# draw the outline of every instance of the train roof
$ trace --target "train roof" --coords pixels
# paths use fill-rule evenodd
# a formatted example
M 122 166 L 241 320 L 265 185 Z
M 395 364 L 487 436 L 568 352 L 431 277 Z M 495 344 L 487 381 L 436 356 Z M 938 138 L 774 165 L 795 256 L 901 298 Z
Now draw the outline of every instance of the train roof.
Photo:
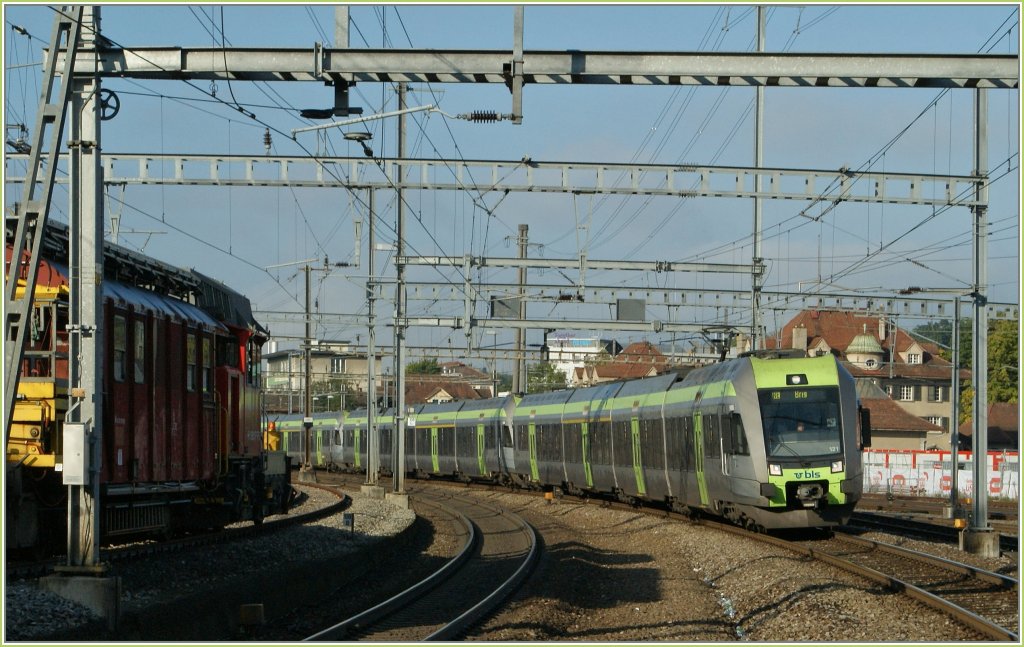
M 192 269 L 191 274 L 198 279 L 196 294 L 197 304 L 202 308 L 221 320 L 234 327 L 248 329 L 253 333 L 265 339 L 271 334 L 253 316 L 250 299 L 219 281 Z
M 110 279 L 101 282 L 101 298 L 112 300 L 122 307 L 129 306 L 138 311 L 148 311 L 167 318 L 188 321 L 222 334 L 228 333 L 228 329 L 220 322 L 198 307 L 184 301 Z M 46 263 L 58 277 L 51 276 L 48 280 L 52 283 L 59 278 L 66 286 L 70 275 L 69 268 L 59 263 L 47 259 Z
M 126 286 L 133 286 L 141 290 L 168 296 L 183 302 L 193 302 L 214 317 L 233 327 L 247 329 L 265 339 L 269 337 L 269 331 L 254 319 L 248 298 L 217 280 L 191 269 L 177 267 L 104 240 L 104 277 L 106 281 L 115 281 Z M 70 252 L 69 226 L 51 219 L 44 230 L 40 257 L 64 267 L 63 271 L 67 276 L 67 261 Z M 17 218 L 5 218 L 5 239 L 8 245 L 12 244 L 17 224 Z

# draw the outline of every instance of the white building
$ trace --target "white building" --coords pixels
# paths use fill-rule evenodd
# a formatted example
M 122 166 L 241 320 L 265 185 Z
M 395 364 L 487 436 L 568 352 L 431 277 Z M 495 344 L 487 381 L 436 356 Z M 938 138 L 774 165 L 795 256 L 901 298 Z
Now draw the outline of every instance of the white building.
M 610 358 L 618 354 L 622 349 L 621 345 L 613 340 L 601 339 L 595 336 L 561 332 L 557 332 L 546 336 L 548 360 L 556 370 L 562 371 L 569 378 L 576 368 L 585 366 L 588 360 L 594 361 L 603 351 Z

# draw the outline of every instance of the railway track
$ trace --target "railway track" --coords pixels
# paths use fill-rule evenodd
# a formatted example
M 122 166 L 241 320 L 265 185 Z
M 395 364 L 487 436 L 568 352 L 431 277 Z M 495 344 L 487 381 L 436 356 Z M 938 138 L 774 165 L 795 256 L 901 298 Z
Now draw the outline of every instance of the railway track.
M 729 525 L 703 520 L 703 524 L 760 541 L 773 544 L 824 562 L 875 582 L 947 614 L 990 640 L 1019 642 L 1019 590 L 1017 579 L 904 548 L 839 533 L 828 539 L 790 541 L 766 535 L 757 534 Z
M 310 523 L 343 510 L 351 504 L 351 498 L 334 489 L 313 484 L 303 484 L 303 487 L 313 487 L 332 493 L 339 498 L 334 504 L 306 512 L 268 517 L 262 524 L 242 523 L 221 530 L 158 541 L 149 540 L 110 545 L 100 549 L 100 562 L 109 564 L 125 560 L 142 558 L 159 554 L 190 550 L 198 547 L 215 545 L 235 541 L 242 538 L 272 533 L 291 526 Z M 5 575 L 7 582 L 40 577 L 53 572 L 54 568 L 67 561 L 63 555 L 38 560 L 22 562 L 12 561 L 5 564 Z
M 847 525 L 848 529 L 876 530 L 917 537 L 929 540 L 957 544 L 959 540 L 959 531 L 952 527 L 914 519 L 866 512 L 855 511 Z M 1000 533 L 1000 551 L 1005 552 L 1019 552 L 1019 540 L 1018 536 Z
M 446 511 L 465 529 L 463 547 L 458 555 L 428 577 L 395 596 L 363 612 L 308 637 L 304 641 L 373 641 L 386 643 L 456 639 L 509 596 L 530 572 L 540 554 L 536 533 L 533 528 L 518 516 L 496 507 L 425 487 L 414 487 L 410 492 L 416 505 L 426 505 Z
M 703 520 L 706 525 L 784 547 L 840 568 L 917 600 L 946 614 L 990 640 L 1019 642 L 1019 588 L 1017 579 L 933 556 L 840 532 L 828 540 L 793 542 L 767 535 L 755 534 L 710 520 Z M 957 541 L 956 530 L 947 527 L 885 515 L 858 512 L 850 523 L 853 529 L 883 530 L 897 534 L 953 543 Z M 1017 551 L 1017 537 L 1003 537 L 1003 551 Z M 682 520 L 684 516 L 651 509 L 643 512 Z M 612 509 L 628 508 L 637 512 L 637 508 L 612 502 L 602 502 L 602 506 Z M 378 640 L 423 640 L 421 636 L 382 638 Z M 467 486 L 437 482 L 444 487 L 460 489 Z

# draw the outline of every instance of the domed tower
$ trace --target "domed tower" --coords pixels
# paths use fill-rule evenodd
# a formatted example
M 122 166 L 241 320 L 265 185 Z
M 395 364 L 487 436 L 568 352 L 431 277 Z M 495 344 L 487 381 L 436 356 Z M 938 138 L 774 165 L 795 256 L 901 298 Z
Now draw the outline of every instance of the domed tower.
M 867 333 L 865 324 L 864 331 L 853 339 L 846 350 L 846 359 L 851 363 L 869 370 L 877 370 L 881 368 L 884 352 L 877 339 L 871 334 Z

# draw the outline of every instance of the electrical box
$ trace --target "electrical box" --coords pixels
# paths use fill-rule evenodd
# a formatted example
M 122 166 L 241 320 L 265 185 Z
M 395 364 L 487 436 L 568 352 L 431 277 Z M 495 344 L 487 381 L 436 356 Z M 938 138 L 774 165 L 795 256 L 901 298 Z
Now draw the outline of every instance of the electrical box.
M 89 462 L 87 437 L 88 429 L 86 423 L 65 423 L 63 429 L 63 485 L 88 485 L 88 470 Z

